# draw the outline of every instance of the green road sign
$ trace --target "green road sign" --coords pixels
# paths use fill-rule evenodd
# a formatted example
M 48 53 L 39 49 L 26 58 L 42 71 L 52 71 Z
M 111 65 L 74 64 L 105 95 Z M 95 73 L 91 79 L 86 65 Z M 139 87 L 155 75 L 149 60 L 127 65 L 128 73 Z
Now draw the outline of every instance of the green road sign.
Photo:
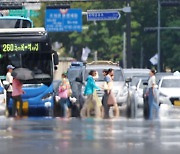
M 28 15 L 28 10 L 24 9 L 18 10 L 19 9 L 15 10 L 9 10 L 9 16 L 20 16 L 27 17 Z
M 19 10 L 9 10 L 9 16 L 17 16 L 30 17 L 35 17 L 39 16 L 39 12 L 38 11 L 30 10 L 23 9 Z
M 30 17 L 35 17 L 39 16 L 40 13 L 39 12 L 34 10 L 30 10 Z

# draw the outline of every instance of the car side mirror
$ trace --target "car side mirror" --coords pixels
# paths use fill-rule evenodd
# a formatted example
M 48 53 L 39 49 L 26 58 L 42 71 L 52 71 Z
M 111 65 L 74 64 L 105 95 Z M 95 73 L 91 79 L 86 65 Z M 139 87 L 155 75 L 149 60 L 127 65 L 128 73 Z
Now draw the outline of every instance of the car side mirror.
M 132 81 L 132 78 L 126 78 L 125 82 L 126 80 L 126 83 L 128 83 Z
M 82 83 L 82 79 L 80 77 L 76 77 L 75 80 L 77 82 L 78 82 Z
M 147 86 L 148 84 L 148 82 L 144 82 L 143 85 Z

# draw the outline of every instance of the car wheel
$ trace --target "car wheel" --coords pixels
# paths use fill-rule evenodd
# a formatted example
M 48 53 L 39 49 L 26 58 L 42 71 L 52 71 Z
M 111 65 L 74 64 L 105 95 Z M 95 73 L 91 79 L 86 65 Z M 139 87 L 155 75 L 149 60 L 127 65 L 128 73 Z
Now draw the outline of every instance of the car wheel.
M 130 98 L 131 104 L 131 118 L 135 118 L 136 116 L 136 109 L 137 111 L 136 103 L 134 97 L 132 97 Z
M 144 101 L 143 110 L 144 119 L 148 119 L 149 117 L 149 110 L 148 97 L 144 97 Z
M 127 107 L 126 112 L 127 118 L 130 118 L 131 116 L 131 101 L 130 94 L 128 94 L 127 103 Z

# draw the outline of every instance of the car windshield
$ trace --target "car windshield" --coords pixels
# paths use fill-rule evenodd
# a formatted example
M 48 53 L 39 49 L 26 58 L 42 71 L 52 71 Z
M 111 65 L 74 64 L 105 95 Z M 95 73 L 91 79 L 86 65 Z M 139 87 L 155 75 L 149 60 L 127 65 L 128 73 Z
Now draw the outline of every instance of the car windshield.
M 139 88 L 142 89 L 146 88 L 147 86 L 145 83 L 149 82 L 146 80 L 142 80 L 140 83 Z
M 123 75 L 121 70 L 119 69 L 115 70 L 117 69 L 114 69 L 114 81 L 124 81 Z M 98 73 L 98 79 L 97 77 L 96 81 L 104 81 L 104 77 L 102 73 L 103 71 L 103 69 L 96 69 L 96 70 Z M 85 75 L 85 79 L 86 79 L 90 71 L 91 70 L 87 69 Z
M 133 75 L 132 80 L 130 84 L 130 86 L 136 86 L 138 82 L 140 79 L 144 79 L 148 80 L 149 77 L 147 76 L 134 76 Z
M 155 76 L 156 76 L 156 80 L 157 84 L 158 84 L 162 77 L 167 76 L 173 75 L 173 73 L 167 72 L 169 73 L 162 72 L 164 73 L 156 73 Z
M 20 27 L 25 28 L 30 28 L 31 26 L 31 22 L 27 20 L 19 19 L 1 19 L 0 22 L 0 28 L 22 28 Z
M 75 80 L 77 77 L 81 77 L 81 74 L 82 70 L 80 69 L 69 69 L 68 72 L 68 78 L 70 82 L 75 81 Z
M 149 73 L 137 72 L 125 72 L 124 70 L 124 75 L 126 79 L 128 78 L 132 78 L 134 76 L 149 76 Z
M 180 88 L 180 79 L 163 79 L 161 87 L 166 88 Z

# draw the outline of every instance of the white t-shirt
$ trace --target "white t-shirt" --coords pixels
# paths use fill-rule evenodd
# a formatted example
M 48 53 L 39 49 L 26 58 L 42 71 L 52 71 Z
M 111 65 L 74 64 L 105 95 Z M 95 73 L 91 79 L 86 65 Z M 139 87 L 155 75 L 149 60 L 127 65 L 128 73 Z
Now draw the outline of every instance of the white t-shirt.
M 6 81 L 7 81 L 11 84 L 12 84 L 13 80 L 13 78 L 10 72 L 7 72 L 6 77 Z M 12 89 L 12 85 L 10 85 L 8 89 L 7 90 L 8 92 L 12 92 L 13 90 Z
M 154 84 L 155 86 L 156 84 L 156 79 L 154 75 L 150 77 L 148 81 L 148 88 L 152 88 Z

